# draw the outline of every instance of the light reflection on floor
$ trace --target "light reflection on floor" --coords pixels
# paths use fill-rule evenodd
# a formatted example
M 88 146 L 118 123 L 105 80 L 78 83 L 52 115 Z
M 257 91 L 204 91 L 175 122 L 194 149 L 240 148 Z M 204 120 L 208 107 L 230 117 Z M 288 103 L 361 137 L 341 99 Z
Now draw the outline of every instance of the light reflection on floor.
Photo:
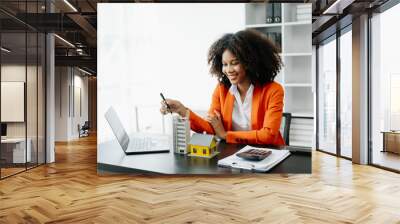
M 373 164 L 375 164 L 393 169 L 400 170 L 400 154 L 397 154 L 389 152 L 382 152 L 377 150 L 373 152 Z

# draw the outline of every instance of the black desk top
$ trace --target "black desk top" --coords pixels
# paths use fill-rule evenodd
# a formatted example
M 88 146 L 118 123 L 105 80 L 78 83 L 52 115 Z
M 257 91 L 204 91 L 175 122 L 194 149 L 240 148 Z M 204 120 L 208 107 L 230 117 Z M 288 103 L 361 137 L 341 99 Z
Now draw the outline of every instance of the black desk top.
M 250 171 L 227 168 L 219 167 L 217 161 L 235 153 L 246 145 L 228 144 L 224 142 L 219 142 L 217 146 L 220 153 L 211 159 L 175 154 L 172 149 L 169 153 L 142 154 L 132 155 L 125 155 L 117 141 L 110 141 L 104 143 L 98 144 L 97 160 L 98 164 L 97 168 L 99 174 L 104 173 L 147 173 L 170 174 L 222 174 L 249 173 Z M 283 161 L 271 169 L 268 173 L 296 173 L 311 174 L 311 152 L 295 152 L 291 151 L 291 155 Z M 281 149 L 288 149 L 292 151 L 293 147 L 288 146 Z

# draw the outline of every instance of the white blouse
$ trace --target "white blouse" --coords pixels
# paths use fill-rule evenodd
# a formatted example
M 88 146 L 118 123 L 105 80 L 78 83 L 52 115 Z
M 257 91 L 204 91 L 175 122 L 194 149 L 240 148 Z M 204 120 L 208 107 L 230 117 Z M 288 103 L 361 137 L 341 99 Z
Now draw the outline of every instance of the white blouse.
M 253 92 L 254 88 L 252 83 L 247 91 L 247 92 L 243 102 L 241 100 L 240 94 L 238 90 L 237 85 L 231 85 L 229 91 L 235 98 L 234 107 L 233 105 L 232 121 L 232 125 L 233 131 L 246 131 L 251 130 L 251 112 L 252 104 Z

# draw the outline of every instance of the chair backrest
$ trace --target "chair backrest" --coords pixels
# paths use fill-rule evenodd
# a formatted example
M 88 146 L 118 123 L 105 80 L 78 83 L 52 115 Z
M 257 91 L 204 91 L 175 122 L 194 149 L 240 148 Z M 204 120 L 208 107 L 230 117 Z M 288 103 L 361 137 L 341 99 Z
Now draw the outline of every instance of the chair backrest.
M 282 115 L 282 119 L 281 124 L 280 131 L 284 140 L 286 145 L 289 145 L 289 134 L 290 130 L 291 116 L 292 118 L 291 113 L 283 113 Z
M 89 129 L 90 128 L 89 123 L 90 125 L 89 121 L 85 121 L 84 126 L 83 124 L 82 129 Z

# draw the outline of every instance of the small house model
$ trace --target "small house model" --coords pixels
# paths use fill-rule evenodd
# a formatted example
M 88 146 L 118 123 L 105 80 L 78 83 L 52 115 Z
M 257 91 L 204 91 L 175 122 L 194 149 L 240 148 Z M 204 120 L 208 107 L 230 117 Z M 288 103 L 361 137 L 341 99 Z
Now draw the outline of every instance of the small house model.
M 194 133 L 191 138 L 190 143 L 189 141 L 190 146 L 189 155 L 192 156 L 211 158 L 217 154 L 218 154 L 218 152 L 216 146 L 216 141 L 213 135 L 204 134 Z
M 186 154 L 188 153 L 190 137 L 190 124 L 188 118 L 184 118 L 179 116 L 174 116 L 172 122 L 173 120 L 173 142 L 174 152 L 180 154 Z

